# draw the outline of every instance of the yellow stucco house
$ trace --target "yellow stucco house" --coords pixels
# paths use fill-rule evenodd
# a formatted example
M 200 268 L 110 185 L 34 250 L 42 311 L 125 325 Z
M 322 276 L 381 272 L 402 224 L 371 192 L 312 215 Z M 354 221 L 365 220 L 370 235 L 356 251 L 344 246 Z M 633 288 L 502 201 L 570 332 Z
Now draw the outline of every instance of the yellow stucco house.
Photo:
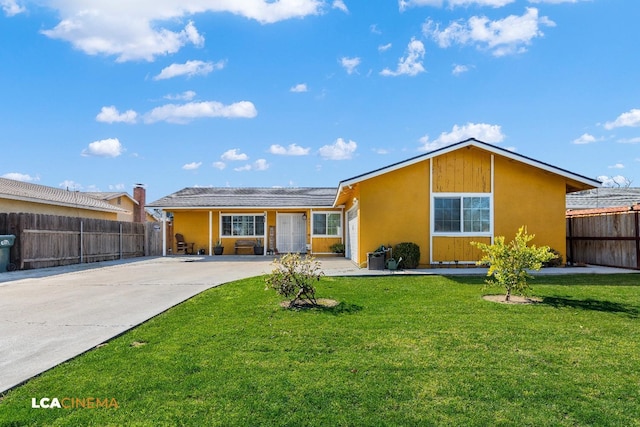
M 258 189 L 187 188 L 148 205 L 173 214 L 174 230 L 210 253 L 214 241 L 221 240 L 232 248 L 236 239 L 263 238 L 267 248 L 285 252 L 329 253 L 329 245 L 340 242 L 345 244 L 345 256 L 361 267 L 367 264 L 367 254 L 382 245 L 394 245 L 401 242 L 413 242 L 419 245 L 421 253 L 420 266 L 425 267 L 449 264 L 469 264 L 479 260 L 480 254 L 470 241 L 491 243 L 494 236 L 503 235 L 510 240 L 521 225 L 527 225 L 529 233 L 536 234 L 535 244 L 551 246 L 565 256 L 566 251 L 565 206 L 567 193 L 598 187 L 600 182 L 475 139 L 469 139 L 340 182 L 338 188 Z
M 334 207 L 336 188 L 238 188 L 194 187 L 181 190 L 147 205 L 151 208 L 161 209 L 165 218 L 172 217 L 174 236 L 165 236 L 165 247 L 171 248 L 173 253 L 177 253 L 175 234 L 182 234 L 186 242 L 193 244 L 193 251 L 212 255 L 215 244 L 219 241 L 224 248 L 224 254 L 251 254 L 253 250 L 240 242 L 250 242 L 254 245 L 259 241 L 264 249 L 263 254 L 292 252 L 320 254 L 330 254 L 330 245 L 343 242 L 343 211 L 341 207 Z

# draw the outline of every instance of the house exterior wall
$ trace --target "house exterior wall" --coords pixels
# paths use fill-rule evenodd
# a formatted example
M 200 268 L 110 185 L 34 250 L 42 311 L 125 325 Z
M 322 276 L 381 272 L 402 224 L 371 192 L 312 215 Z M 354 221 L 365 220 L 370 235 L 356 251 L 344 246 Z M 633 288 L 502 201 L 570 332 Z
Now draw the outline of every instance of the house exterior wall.
M 173 254 L 176 250 L 175 234 L 181 233 L 187 242 L 194 243 L 194 251 L 204 249 L 206 254 L 209 254 L 210 241 L 214 245 L 219 239 L 224 249 L 224 254 L 234 254 L 236 241 L 241 240 L 255 240 L 259 238 L 265 248 L 270 248 L 269 231 L 272 226 L 275 234 L 274 250 L 278 247 L 277 236 L 277 214 L 306 214 L 306 243 L 311 245 L 311 254 L 331 254 L 329 246 L 335 243 L 343 242 L 343 234 L 339 237 L 320 237 L 312 235 L 312 212 L 331 212 L 342 213 L 342 208 L 327 208 L 317 209 L 303 208 L 281 209 L 262 209 L 258 208 L 250 209 L 243 208 L 241 209 L 207 209 L 177 210 L 173 211 L 173 233 L 172 240 Z M 221 216 L 227 214 L 250 215 L 262 215 L 266 213 L 265 234 L 258 236 L 221 236 Z M 248 249 L 241 249 L 238 254 L 249 254 Z M 344 230 L 344 215 L 341 227 L 342 234 Z
M 381 245 L 393 245 L 403 242 L 413 242 L 419 245 L 421 252 L 420 264 L 429 264 L 429 211 L 430 207 L 429 188 L 429 162 L 425 161 L 402 168 L 358 183 L 358 189 L 354 196 L 358 199 L 359 221 L 358 265 L 366 266 L 368 252 L 372 252 Z
M 129 212 L 123 213 L 117 213 L 117 220 L 120 221 L 133 222 L 133 214 L 135 207 L 135 205 L 133 201 L 127 197 L 117 197 L 106 201 L 112 205 L 121 208 L 125 209 Z
M 421 253 L 419 264 L 423 267 L 441 263 L 473 263 L 481 258 L 481 252 L 469 243 L 473 241 L 491 244 L 494 236 L 502 235 L 509 241 L 514 237 L 519 227 L 525 224 L 529 233 L 537 235 L 533 243 L 537 245 L 547 245 L 565 255 L 565 201 L 567 180 L 561 176 L 472 146 L 465 147 L 356 182 L 337 199 L 345 205 L 345 212 L 357 205 L 358 211 L 358 244 L 357 265 L 366 266 L 367 254 L 383 244 L 392 245 L 402 242 L 413 242 L 419 245 Z M 491 225 L 490 231 L 471 233 L 432 233 L 433 225 L 432 197 L 478 196 L 490 198 Z
M 110 220 L 120 220 L 117 212 L 111 212 L 97 211 L 86 209 L 31 202 L 7 199 L 0 199 L 0 211 L 6 213 L 29 213 L 76 217 L 90 218 Z
M 506 241 L 512 240 L 519 228 L 523 225 L 527 226 L 528 233 L 536 236 L 532 243 L 538 246 L 547 245 L 557 250 L 566 258 L 566 226 L 565 222 L 566 180 L 562 177 L 522 163 L 512 161 L 508 159 L 495 156 L 495 192 L 494 196 L 495 212 L 495 226 L 494 235 L 499 236 L 505 236 Z

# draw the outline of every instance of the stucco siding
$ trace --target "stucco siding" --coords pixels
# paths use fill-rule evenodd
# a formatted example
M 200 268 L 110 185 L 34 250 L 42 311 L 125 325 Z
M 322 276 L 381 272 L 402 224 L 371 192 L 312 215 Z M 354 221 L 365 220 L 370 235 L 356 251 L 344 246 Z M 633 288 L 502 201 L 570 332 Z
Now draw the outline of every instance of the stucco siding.
M 359 257 L 360 265 L 366 265 L 366 254 L 374 250 L 382 244 L 393 245 L 403 242 L 413 242 L 419 245 L 421 252 L 420 264 L 425 265 L 429 263 L 429 212 L 430 208 L 429 185 L 429 160 L 380 175 L 359 183 L 360 188 L 359 207 Z
M 559 176 L 518 162 L 496 156 L 495 163 L 494 208 L 495 214 L 495 227 L 494 234 L 504 236 L 507 241 L 512 240 L 520 226 L 527 225 L 528 233 L 537 235 L 533 243 L 537 245 L 547 245 L 565 255 L 566 245 L 565 205 L 566 193 L 566 180 Z

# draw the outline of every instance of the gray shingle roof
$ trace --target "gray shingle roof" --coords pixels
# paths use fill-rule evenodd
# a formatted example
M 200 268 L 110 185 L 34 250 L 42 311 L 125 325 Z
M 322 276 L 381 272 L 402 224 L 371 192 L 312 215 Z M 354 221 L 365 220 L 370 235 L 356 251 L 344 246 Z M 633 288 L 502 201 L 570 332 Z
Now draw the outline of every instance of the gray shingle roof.
M 588 209 L 630 206 L 640 203 L 640 188 L 636 187 L 622 188 L 613 188 L 604 187 L 568 194 L 566 195 L 566 209 Z
M 69 207 L 110 212 L 129 212 L 126 210 L 112 205 L 105 201 L 85 195 L 84 193 L 72 191 L 30 183 L 3 178 L 0 178 L 0 198 Z
M 337 188 L 258 188 L 198 187 L 188 187 L 148 204 L 147 207 L 154 208 L 281 208 L 307 207 L 311 208 L 320 207 L 332 207 L 336 194 Z

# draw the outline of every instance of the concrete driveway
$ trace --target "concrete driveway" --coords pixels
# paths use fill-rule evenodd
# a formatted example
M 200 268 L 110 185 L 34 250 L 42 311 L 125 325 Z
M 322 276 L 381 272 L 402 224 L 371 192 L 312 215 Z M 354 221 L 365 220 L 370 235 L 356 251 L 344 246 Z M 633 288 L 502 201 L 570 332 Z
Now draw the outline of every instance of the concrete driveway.
M 0 274 L 0 393 L 17 385 L 116 336 L 209 288 L 231 281 L 270 272 L 272 259 L 267 257 L 193 257 L 145 258 L 141 260 L 93 264 Z

